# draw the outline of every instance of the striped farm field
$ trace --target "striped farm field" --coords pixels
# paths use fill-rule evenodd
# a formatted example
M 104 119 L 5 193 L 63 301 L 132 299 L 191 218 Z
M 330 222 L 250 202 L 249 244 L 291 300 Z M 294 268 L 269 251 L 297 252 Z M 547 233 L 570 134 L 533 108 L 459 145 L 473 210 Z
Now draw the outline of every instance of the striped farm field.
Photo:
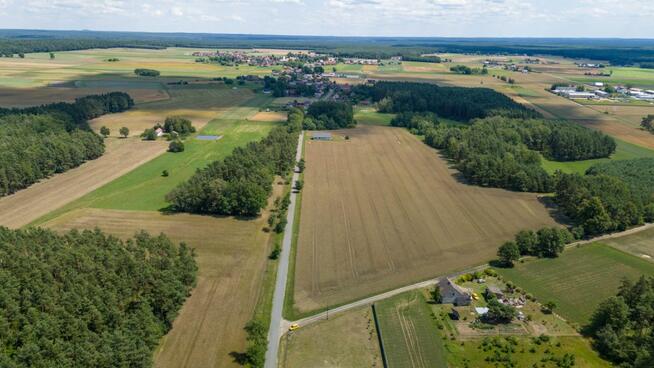
M 447 366 L 444 348 L 433 319 L 431 317 L 429 308 L 419 291 L 414 291 L 391 298 L 375 304 L 381 338 L 387 361 L 389 367 L 400 368 L 418 368 L 443 367 Z
M 521 229 L 556 225 L 549 212 L 535 194 L 514 192 L 466 185 L 456 179 L 456 174 L 438 154 L 404 129 L 369 125 L 333 134 L 348 135 L 350 139 L 336 139 L 330 142 L 306 141 L 306 165 L 293 290 L 295 312 L 303 313 L 346 302 L 383 291 L 486 262 L 494 258 L 498 246 L 511 238 Z

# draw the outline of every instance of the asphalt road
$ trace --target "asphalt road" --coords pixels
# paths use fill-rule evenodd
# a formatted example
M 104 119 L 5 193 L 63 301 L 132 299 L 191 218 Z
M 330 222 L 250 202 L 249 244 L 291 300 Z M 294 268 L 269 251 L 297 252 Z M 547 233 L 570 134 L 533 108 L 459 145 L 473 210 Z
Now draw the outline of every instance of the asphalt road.
M 265 368 L 277 368 L 278 364 L 277 360 L 280 340 L 285 324 L 282 317 L 288 275 L 288 271 L 291 252 L 291 247 L 297 193 L 291 189 L 289 209 L 287 213 L 287 223 L 285 228 L 275 286 L 272 309 L 271 320 L 268 336 L 268 348 L 266 353 Z M 301 159 L 303 146 L 304 132 L 302 132 L 299 137 L 296 158 L 296 162 Z M 299 174 L 296 166 L 292 181 L 292 189 L 296 182 L 299 178 Z

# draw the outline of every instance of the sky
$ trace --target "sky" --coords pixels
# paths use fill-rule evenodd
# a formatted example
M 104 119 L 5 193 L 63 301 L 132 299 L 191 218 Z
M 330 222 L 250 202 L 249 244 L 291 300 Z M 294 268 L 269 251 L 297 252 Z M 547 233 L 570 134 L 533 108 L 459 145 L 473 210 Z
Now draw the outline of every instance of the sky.
M 589 37 L 654 38 L 654 0 L 183 0 L 0 0 L 0 28 L 126 31 L 225 33 L 350 36 L 423 36 L 446 37 Z

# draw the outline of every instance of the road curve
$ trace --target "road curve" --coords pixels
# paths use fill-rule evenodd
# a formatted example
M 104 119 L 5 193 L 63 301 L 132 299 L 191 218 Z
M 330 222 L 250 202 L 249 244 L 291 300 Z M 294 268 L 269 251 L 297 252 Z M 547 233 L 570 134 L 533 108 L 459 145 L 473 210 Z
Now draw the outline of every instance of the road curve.
M 277 360 L 280 340 L 283 331 L 282 330 L 283 321 L 282 314 L 288 276 L 288 271 L 291 252 L 291 247 L 295 214 L 297 193 L 292 188 L 290 196 L 290 202 L 289 209 L 287 213 L 287 223 L 284 232 L 280 261 L 278 267 L 271 314 L 271 322 L 268 335 L 268 348 L 266 353 L 265 364 L 265 368 L 277 368 L 278 364 Z M 304 132 L 301 132 L 298 141 L 298 145 L 296 155 L 296 163 L 301 159 L 304 136 Z M 299 170 L 295 167 L 290 188 L 294 187 L 296 182 L 299 178 Z

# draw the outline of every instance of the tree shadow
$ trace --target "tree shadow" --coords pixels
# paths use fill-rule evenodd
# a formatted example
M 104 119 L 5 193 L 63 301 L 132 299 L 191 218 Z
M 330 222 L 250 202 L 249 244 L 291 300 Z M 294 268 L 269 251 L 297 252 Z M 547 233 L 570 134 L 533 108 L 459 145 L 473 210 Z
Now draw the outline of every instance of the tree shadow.
M 233 351 L 228 354 L 233 358 L 234 362 L 242 366 L 244 366 L 247 362 L 247 354 L 243 352 L 239 352 Z

